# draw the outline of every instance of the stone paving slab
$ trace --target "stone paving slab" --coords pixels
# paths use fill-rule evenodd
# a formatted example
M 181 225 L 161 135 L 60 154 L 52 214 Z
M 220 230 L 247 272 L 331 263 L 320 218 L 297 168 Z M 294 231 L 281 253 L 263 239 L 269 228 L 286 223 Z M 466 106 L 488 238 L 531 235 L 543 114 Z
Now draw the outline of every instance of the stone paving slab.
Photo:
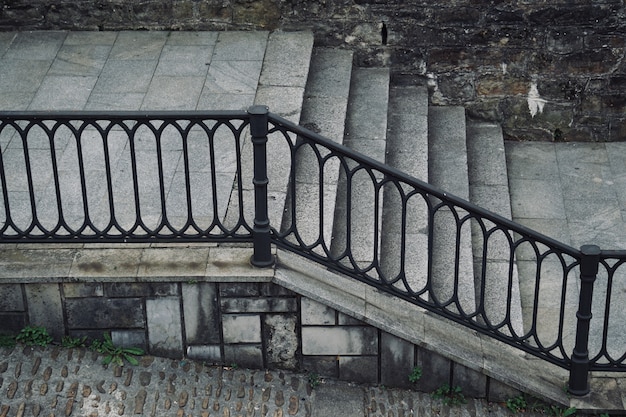
M 603 249 L 626 249 L 626 243 L 623 238 L 626 220 L 622 214 L 626 209 L 626 195 L 623 144 L 585 143 L 541 143 L 507 142 L 506 147 L 508 175 L 511 187 L 511 202 L 514 220 L 531 227 L 538 226 L 536 230 L 576 247 L 599 240 Z M 552 222 L 546 222 L 546 228 L 542 228 L 537 219 L 547 219 L 566 222 L 568 233 L 553 234 L 558 231 L 549 227 Z
M 59 51 L 55 60 L 48 73 L 51 75 L 61 75 L 65 76 L 69 75 L 80 76 L 98 76 L 104 65 L 109 55 L 112 45 L 108 44 L 97 45 L 83 44 L 71 45 L 66 41 Z
M 0 39 L 0 109 L 11 110 L 243 110 L 254 103 L 268 39 L 268 32 L 105 32 L 19 32 L 4 34 Z M 0 136 L 0 147 L 4 152 L 4 160 L 9 172 L 11 214 L 19 228 L 27 227 L 31 220 L 26 178 L 24 171 L 24 146 L 14 129 L 8 128 Z M 158 178 L 154 133 L 138 129 L 139 205 L 144 223 L 154 227 L 160 221 L 161 205 L 158 183 L 147 179 Z M 78 228 L 84 220 L 80 181 L 77 175 L 76 142 L 69 133 L 61 130 L 71 140 L 54 140 L 60 169 L 59 173 L 63 214 L 70 227 Z M 190 187 L 202 193 L 219 191 L 218 207 L 192 199 L 193 213 L 201 223 L 211 224 L 214 217 L 224 219 L 236 168 L 236 161 L 231 158 L 218 158 L 218 177 L 215 185 L 200 172 L 207 169 L 206 163 L 189 175 Z M 44 162 L 35 165 L 34 186 L 38 217 L 46 227 L 52 227 L 58 216 L 55 191 L 51 176 L 51 153 L 47 138 L 36 138 L 29 134 L 28 151 L 33 159 Z M 108 143 L 117 147 L 111 151 L 112 181 L 116 213 L 121 224 L 131 225 L 136 221 L 134 189 L 127 180 L 130 164 L 128 137 L 116 138 Z M 177 142 L 163 154 L 165 203 L 174 223 L 185 224 L 187 211 L 185 194 L 177 191 L 185 188 L 179 134 L 164 133 L 163 142 Z M 105 199 L 106 184 L 102 163 L 103 151 L 93 146 L 83 148 L 88 204 L 94 218 L 104 219 L 104 227 L 110 216 Z M 258 97 L 262 100 L 273 98 L 273 107 L 285 103 L 283 90 L 271 97 Z M 312 41 L 312 35 L 308 32 L 303 36 L 296 36 L 299 42 Z M 208 142 L 206 134 L 200 134 L 193 143 Z M 289 46 L 289 34 L 280 34 L 283 44 Z M 195 150 L 194 155 L 208 154 L 205 143 L 204 148 Z M 218 149 L 219 154 L 235 155 L 233 150 Z M 232 136 L 220 139 L 215 143 L 233 142 Z M 299 106 L 291 105 L 288 111 L 299 111 Z
M 626 250 L 626 183 L 624 179 L 624 143 L 540 143 L 506 142 L 506 148 L 508 174 L 511 185 L 511 202 L 514 220 L 550 237 L 577 248 L 585 244 L 597 244 L 603 249 Z M 602 265 L 594 287 L 590 336 L 590 357 L 600 352 L 604 331 L 607 339 L 606 350 L 615 357 L 622 355 L 626 339 L 624 332 L 625 315 L 622 307 L 626 299 L 623 295 L 626 272 L 623 267 L 616 269 L 610 299 L 607 287 L 608 276 Z M 552 255 L 544 263 L 539 303 L 541 313 L 550 318 L 560 314 L 553 301 L 562 297 L 564 292 L 562 267 Z M 575 321 L 579 290 L 578 271 L 568 275 L 568 286 L 564 297 L 565 307 L 563 338 L 567 346 L 573 346 Z M 519 262 L 520 286 L 525 307 L 525 324 L 529 323 L 535 284 L 535 263 Z M 610 379 L 605 380 L 593 378 L 592 383 L 592 394 L 588 402 L 598 406 L 618 393 L 621 385 Z M 553 339 L 557 332 L 556 323 L 549 320 L 538 321 L 538 331 L 546 340 Z M 519 259 L 536 259 L 529 251 L 519 251 Z M 608 324 L 603 323 L 607 313 L 604 305 L 608 305 Z

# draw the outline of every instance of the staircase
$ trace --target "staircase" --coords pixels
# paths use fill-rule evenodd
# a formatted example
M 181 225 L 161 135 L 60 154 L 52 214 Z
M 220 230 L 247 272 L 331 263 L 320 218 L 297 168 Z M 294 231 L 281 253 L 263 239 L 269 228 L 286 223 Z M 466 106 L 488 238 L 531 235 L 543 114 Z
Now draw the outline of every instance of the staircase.
M 269 106 L 270 111 L 364 155 L 510 219 L 512 215 L 508 173 L 501 127 L 467 119 L 463 107 L 429 107 L 426 86 L 393 84 L 389 68 L 355 68 L 350 50 L 314 47 L 311 32 L 272 32 L 228 32 L 198 35 L 192 54 L 211 48 L 210 66 L 204 59 L 196 62 L 187 92 L 177 90 L 188 67 L 173 64 L 182 58 L 172 54 L 178 41 L 197 35 L 184 33 L 126 51 L 111 50 L 107 63 L 124 60 L 130 55 L 149 54 L 115 73 L 116 84 L 124 84 L 124 77 L 150 79 L 144 92 L 107 91 L 107 68 L 103 61 L 97 77 L 93 77 L 93 90 L 72 110 L 132 109 L 151 110 L 175 107 L 182 109 L 239 110 L 254 104 Z M 269 222 L 280 232 L 286 232 L 295 219 L 304 245 L 314 245 L 319 236 L 333 258 L 389 280 L 400 290 L 422 288 L 427 280 L 430 263 L 433 296 L 462 314 L 482 309 L 485 316 L 475 318 L 497 324 L 509 318 L 512 325 L 502 331 L 519 336 L 534 324 L 543 335 L 557 334 L 554 323 L 535 323 L 532 313 L 535 289 L 531 259 L 521 250 L 515 267 L 510 272 L 508 246 L 497 233 L 485 244 L 476 222 L 467 221 L 457 242 L 453 212 L 443 204 L 432 221 L 433 239 L 429 240 L 427 205 L 441 204 L 434 196 L 416 194 L 407 198 L 402 186 L 377 175 L 381 187 L 373 187 L 368 173 L 329 158 L 320 172 L 313 147 L 299 147 L 291 184 L 290 147 L 269 141 Z M 347 314 L 526 392 L 568 403 L 560 385 L 566 377 L 562 370 L 491 339 L 452 323 L 422 309 L 279 249 L 275 282 Z M 231 189 L 242 186 L 248 224 L 253 221 L 252 153 L 252 145 L 246 140 L 240 150 L 220 148 L 219 170 L 214 186 L 224 191 L 222 201 L 213 202 L 228 226 L 238 221 L 240 200 L 226 197 Z M 27 107 L 32 110 L 67 109 L 68 103 L 76 103 L 69 88 L 51 95 L 41 88 Z M 166 204 L 183 217 L 182 172 L 174 168 L 162 182 L 170 184 Z M 210 181 L 205 171 L 208 158 L 192 154 L 190 164 L 198 169 L 191 178 L 192 188 Z M 235 178 L 234 151 L 242 152 L 243 178 Z M 55 68 L 73 63 L 71 59 L 57 59 L 52 62 L 37 61 L 38 65 Z M 541 289 L 559 295 L 558 282 L 543 281 Z M 536 300 L 551 314 L 550 299 Z M 210 216 L 212 209 L 199 203 L 202 215 Z M 140 43 L 143 33 L 124 33 Z M 246 54 L 231 54 L 238 46 L 245 45 Z M 1 137 L 4 145 L 11 154 L 10 138 Z M 125 173 L 119 172 L 115 181 L 126 182 Z M 85 63 L 79 63 L 71 71 L 84 71 Z M 573 329 L 572 317 L 566 317 L 566 328 Z M 294 208 L 289 197 L 295 192 L 298 197 Z M 409 214 L 403 219 L 400 210 L 405 204 Z M 483 246 L 489 246 L 488 258 L 483 259 Z M 150 77 L 143 77 L 144 66 L 151 69 Z M 178 149 L 172 149 L 172 159 L 180 157 Z M 298 144 L 299 137 L 288 137 L 292 144 Z M 577 295 L 568 293 L 574 307 Z M 432 259 L 428 259 L 428 245 L 432 245 Z M 457 290 L 451 285 L 458 275 Z M 6 81 L 1 88 L 14 88 Z M 403 257 L 391 256 L 403 250 Z M 196 83 L 204 84 L 198 91 Z
M 462 107 L 429 107 L 427 87 L 417 85 L 393 85 L 388 68 L 355 68 L 350 50 L 315 47 L 301 41 L 303 55 L 310 55 L 309 71 L 302 92 L 302 107 L 299 113 L 281 111 L 281 101 L 271 103 L 262 98 L 261 86 L 255 101 L 315 132 L 349 148 L 508 218 L 511 214 L 503 138 L 500 126 L 468 120 Z M 286 183 L 289 173 L 286 166 L 269 172 L 270 222 L 283 233 L 296 220 L 300 237 L 305 245 L 313 245 L 320 234 L 332 257 L 371 272 L 379 267 L 384 276 L 397 277 L 394 283 L 400 289 L 419 289 L 426 283 L 428 262 L 428 222 L 425 200 L 413 197 L 404 202 L 410 211 L 404 222 L 408 231 L 404 236 L 404 257 L 392 256 L 402 250 L 401 186 L 389 183 L 375 190 L 367 173 L 358 170 L 351 173 L 336 160 L 328 160 L 321 174 L 312 148 L 303 147 L 296 153 L 295 184 Z M 503 321 L 509 311 L 511 324 L 508 333 L 524 334 L 523 304 L 517 269 L 508 275 L 508 253 L 499 253 L 497 237 L 489 241 L 489 258 L 483 260 L 481 234 L 475 223 L 467 224 L 460 238 L 458 253 L 453 252 L 456 230 L 452 213 L 443 206 L 434 218 L 432 285 L 438 301 L 450 300 L 461 312 L 473 312 L 480 303 L 491 324 Z M 338 280 L 336 275 L 323 282 L 325 272 L 287 252 L 279 250 L 277 259 L 284 269 L 277 280 L 284 286 L 407 339 L 421 343 L 425 340 L 413 339 L 406 327 L 418 327 L 414 314 L 427 314 L 417 307 L 385 299 L 385 294 L 376 294 L 379 320 L 374 317 L 371 298 L 362 305 L 349 301 L 364 289 L 356 289 L 357 283 Z M 439 353 L 468 364 L 516 387 L 530 387 L 531 392 L 564 401 L 558 389 L 530 383 L 525 375 L 504 375 L 484 368 L 484 351 L 469 353 L 460 347 L 465 329 L 430 318 L 431 335 L 427 344 Z M 269 145 L 268 158 L 272 163 L 290 160 L 289 150 Z M 459 258 L 459 290 L 453 291 L 455 256 Z M 271 57 L 287 63 L 295 50 L 275 49 L 287 55 Z M 289 198 L 285 207 L 282 203 L 291 191 L 298 196 L 294 211 Z M 267 52 L 263 71 L 269 68 Z M 324 223 L 316 222 L 322 214 Z M 479 355 L 472 361 L 468 355 Z M 507 353 L 521 358 L 525 355 Z M 324 186 L 318 186 L 321 176 Z M 481 343 L 491 343 L 486 337 Z
M 428 90 L 422 86 L 391 86 L 389 68 L 352 68 L 352 51 L 335 49 L 313 48 L 309 77 L 305 90 L 300 124 L 354 150 L 467 200 L 472 201 L 510 219 L 511 213 L 502 133 L 499 126 L 466 121 L 464 109 L 460 107 L 428 107 Z M 397 188 L 391 185 L 375 190 L 368 178 L 359 178 L 360 170 L 353 176 L 348 190 L 345 170 L 329 163 L 327 174 L 336 178 L 324 181 L 324 218 L 324 237 L 333 257 L 340 258 L 348 246 L 357 265 L 367 269 L 374 262 L 373 254 L 380 250 L 380 267 L 386 276 L 397 276 L 404 269 L 408 287 L 419 288 L 426 282 L 428 242 L 425 206 L 414 199 L 407 202 L 411 213 L 406 225 L 405 262 L 400 266 L 398 256 L 387 256 L 400 250 L 401 208 L 402 201 Z M 508 265 L 508 253 L 498 257 L 496 251 L 489 251 L 491 257 L 486 260 L 485 283 L 481 283 L 482 249 L 478 231 L 461 234 L 458 304 L 464 311 L 473 311 L 478 301 L 483 303 L 492 324 L 504 319 L 507 299 L 511 298 L 514 333 L 523 334 L 522 313 L 517 272 L 513 273 L 512 294 L 507 296 L 507 285 L 497 281 L 502 265 Z M 454 218 L 443 208 L 438 213 L 434 223 L 433 284 L 438 298 L 443 301 L 453 297 L 454 259 L 445 258 L 455 254 L 449 248 L 454 245 Z M 310 219 L 318 218 L 318 176 L 316 164 L 302 152 L 297 164 L 296 185 L 300 196 L 308 196 L 309 201 L 298 201 L 298 231 L 308 245 L 318 234 L 318 224 Z M 291 207 L 286 207 L 282 221 L 283 229 L 290 224 Z M 272 150 L 268 157 L 276 157 Z M 375 193 L 384 194 L 378 199 Z
M 468 120 L 462 107 L 429 107 L 427 87 L 417 85 L 394 85 L 388 68 L 354 68 L 351 50 L 317 47 L 306 43 L 302 55 L 311 55 L 307 80 L 303 87 L 301 113 L 282 112 L 280 99 L 275 105 L 257 96 L 255 102 L 269 105 L 270 110 L 287 117 L 312 131 L 509 219 L 512 215 L 503 136 L 499 125 Z M 411 198 L 403 202 L 401 186 L 391 183 L 375 189 L 368 174 L 360 170 L 347 174 L 354 166 L 342 167 L 337 160 L 328 160 L 321 173 L 312 148 L 302 147 L 296 154 L 294 185 L 285 181 L 289 174 L 287 167 L 270 172 L 270 221 L 283 233 L 296 220 L 299 236 L 305 245 L 313 245 L 320 235 L 332 258 L 372 273 L 379 268 L 384 276 L 393 277 L 394 285 L 403 290 L 423 287 L 427 279 L 429 237 L 425 198 L 431 198 L 430 204 L 439 204 L 434 197 Z M 414 343 L 427 346 L 434 351 L 526 392 L 568 404 L 560 387 L 566 377 L 562 370 L 505 347 L 498 342 L 437 318 L 416 307 L 339 277 L 286 251 L 278 250 L 277 283 Z M 442 206 L 433 220 L 432 286 L 438 301 L 449 302 L 461 313 L 474 312 L 478 305 L 485 313 L 481 319 L 496 324 L 509 319 L 511 325 L 502 332 L 520 336 L 532 325 L 534 285 L 521 286 L 520 281 L 533 279 L 521 277 L 516 266 L 510 271 L 508 245 L 503 236 L 492 236 L 486 245 L 476 222 L 468 222 L 460 236 L 457 252 L 450 251 L 456 237 L 455 219 L 450 210 Z M 272 161 L 290 160 L 289 150 L 269 146 L 267 158 Z M 544 336 L 559 331 L 548 323 L 534 323 Z M 459 257 L 458 290 L 453 290 L 455 257 Z M 293 191 L 298 196 L 295 211 L 287 197 Z M 410 211 L 405 220 L 400 217 L 402 203 Z M 488 259 L 482 259 L 483 245 L 488 246 Z M 404 257 L 390 256 L 401 251 L 404 238 Z M 323 178 L 324 187 L 320 187 L 318 178 Z M 274 58 L 289 63 L 290 58 Z M 401 233 L 404 222 L 407 233 Z M 322 216 L 323 224 L 315 221 Z

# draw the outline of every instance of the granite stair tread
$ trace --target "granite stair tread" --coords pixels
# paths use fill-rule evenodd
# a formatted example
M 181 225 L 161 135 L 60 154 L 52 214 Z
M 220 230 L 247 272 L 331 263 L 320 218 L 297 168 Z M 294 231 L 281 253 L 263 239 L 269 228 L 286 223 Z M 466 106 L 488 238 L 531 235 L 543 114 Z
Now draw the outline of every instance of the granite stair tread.
M 281 232 L 297 232 L 298 237 L 307 245 L 313 244 L 319 240 L 329 249 L 331 241 L 339 167 L 339 162 L 336 158 L 328 161 L 321 166 L 315 151 L 319 152 L 320 156 L 327 154 L 326 150 L 318 146 L 314 148 L 308 145 L 304 145 L 296 151 L 295 160 L 296 171 L 292 173 L 291 181 L 295 181 L 289 188 L 288 193 L 295 193 L 296 207 L 291 206 L 291 197 L 288 197 L 282 221 Z M 305 89 L 300 124 L 304 127 L 334 141 L 340 145 L 343 141 L 352 69 L 353 51 L 328 48 L 314 48 L 311 60 L 310 74 Z M 320 223 L 320 210 L 323 215 L 323 223 Z
M 400 290 L 419 291 L 425 286 L 427 280 L 428 262 L 428 235 L 427 231 L 428 215 L 425 195 L 416 194 L 409 198 L 402 198 L 407 189 L 401 185 L 390 182 L 385 187 L 383 201 L 383 232 L 381 236 L 381 253 L 380 258 L 382 272 L 388 281 L 396 281 L 396 285 Z M 423 181 L 428 181 L 428 90 L 424 87 L 402 86 L 393 86 L 390 90 L 388 115 L 389 125 L 386 152 L 386 164 Z M 405 229 L 402 217 L 403 207 L 406 207 Z
M 331 256 L 360 268 L 369 268 L 377 264 L 381 221 L 382 196 L 374 189 L 369 172 L 352 161 L 340 168 L 333 232 L 333 240 L 331 244 Z M 388 68 L 355 68 L 352 74 L 345 134 L 343 144 L 355 151 L 381 162 L 385 162 L 385 151 L 387 131 L 387 110 L 389 95 L 390 72 Z M 372 171 L 371 175 L 379 175 Z
M 462 224 L 457 220 L 467 214 L 461 209 L 452 209 L 444 204 L 439 206 L 440 200 L 432 197 L 432 203 L 438 208 L 432 220 L 432 274 L 431 278 L 433 295 L 441 303 L 452 303 L 450 308 L 468 314 L 474 313 L 476 307 L 475 300 L 471 235 L 469 221 Z M 466 125 L 465 108 L 456 106 L 436 107 L 432 105 L 429 109 L 428 130 L 429 184 L 465 200 L 469 200 L 469 185 L 466 140 Z M 458 278 L 455 278 L 455 270 L 458 263 Z M 458 279 L 457 290 L 453 288 Z
M 509 319 L 512 327 L 502 329 L 507 333 L 513 332 L 520 337 L 524 332 L 517 265 L 514 263 L 513 268 L 509 268 L 510 260 L 513 256 L 509 242 L 504 232 L 492 233 L 486 243 L 484 240 L 482 230 L 478 223 L 472 222 L 472 242 L 474 261 L 474 272 L 477 304 L 485 310 L 485 319 L 495 325 Z M 502 130 L 498 124 L 470 121 L 467 124 L 467 141 L 469 185 L 470 201 L 507 219 L 511 219 L 510 197 Z M 494 224 L 485 220 L 484 225 L 488 231 L 493 228 Z

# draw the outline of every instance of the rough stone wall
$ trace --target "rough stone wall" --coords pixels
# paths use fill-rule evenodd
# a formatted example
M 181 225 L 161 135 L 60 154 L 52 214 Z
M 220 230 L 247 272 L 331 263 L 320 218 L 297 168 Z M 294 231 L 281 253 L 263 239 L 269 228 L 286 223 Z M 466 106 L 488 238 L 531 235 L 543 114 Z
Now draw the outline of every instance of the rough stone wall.
M 189 30 L 205 30 L 262 28 L 277 28 L 280 17 L 280 11 L 273 0 L 248 1 L 243 0 L 98 0 L 9 0 L 4 2 L 0 14 L 0 28 L 12 30 L 61 29 L 74 30 L 144 30 L 148 29 Z
M 359 65 L 391 64 L 398 83 L 420 76 L 430 87 L 434 104 L 461 104 L 466 106 L 471 116 L 500 122 L 509 138 L 524 139 L 604 141 L 626 140 L 626 65 L 624 58 L 626 38 L 625 3 L 620 0 L 560 0 L 526 1 L 426 0 L 406 2 L 402 1 L 357 0 L 341 7 L 338 2 L 326 2 L 327 7 L 315 10 L 302 3 L 285 20 L 297 28 L 299 20 L 305 20 L 315 28 L 318 42 L 337 45 L 345 44 L 358 48 Z
M 586 141 L 614 141 L 626 139 L 626 65 L 623 61 L 626 44 L 626 4 L 621 0 L 490 0 L 390 0 L 78 0 L 8 0 L 0 9 L 0 29 L 85 29 L 90 30 L 157 29 L 201 30 L 255 28 L 314 29 L 317 44 L 355 48 L 358 64 L 365 66 L 391 65 L 397 82 L 425 83 L 431 87 L 433 104 L 465 104 L 471 116 L 502 123 L 506 136 L 515 139 Z
M 110 332 L 115 345 L 141 347 L 151 354 L 174 358 L 187 357 L 205 362 L 261 369 L 278 369 L 301 370 L 344 380 L 398 387 L 412 387 L 427 392 L 433 391 L 445 383 L 461 386 L 466 395 L 500 401 L 519 393 L 483 375 L 312 300 L 298 295 L 275 284 L 265 282 L 221 283 L 197 282 L 114 282 L 97 283 L 0 284 L 0 293 L 4 295 L 0 307 L 0 333 L 14 334 L 27 324 L 45 327 L 58 342 L 65 335 L 102 339 L 103 332 Z M 409 383 L 408 376 L 415 365 L 423 368 L 423 378 L 416 384 Z

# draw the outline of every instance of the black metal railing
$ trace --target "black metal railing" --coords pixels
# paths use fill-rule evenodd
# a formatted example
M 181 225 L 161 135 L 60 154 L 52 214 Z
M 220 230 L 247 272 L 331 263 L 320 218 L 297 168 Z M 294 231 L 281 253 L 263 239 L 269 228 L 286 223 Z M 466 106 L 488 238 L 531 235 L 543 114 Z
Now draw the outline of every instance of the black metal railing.
M 243 214 L 244 204 L 241 194 L 232 196 L 236 201 L 233 205 L 239 212 L 229 217 L 234 221 L 227 224 L 225 215 L 234 181 L 241 181 L 241 151 L 243 135 L 250 123 L 249 115 L 241 112 L 187 113 L 168 112 L 76 113 L 72 114 L 24 113 L 0 113 L 0 136 L 3 147 L 0 159 L 0 181 L 3 203 L 0 208 L 3 218 L 0 234 L 3 242 L 83 242 L 106 241 L 117 242 L 219 240 L 249 240 L 252 236 L 252 226 L 245 222 Z M 223 155 L 233 155 L 227 161 Z
M 456 197 L 269 113 L 264 106 L 254 106 L 247 112 L 46 113 L 0 112 L 0 186 L 2 194 L 0 242 L 52 242 L 249 241 L 254 243 L 253 266 L 272 266 L 271 244 L 296 253 L 571 371 L 569 391 L 577 395 L 587 394 L 589 370 L 626 371 L 626 346 L 622 334 L 624 290 L 626 283 L 626 251 L 601 251 L 596 245 L 575 249 Z M 519 293 L 526 294 L 522 306 Z

